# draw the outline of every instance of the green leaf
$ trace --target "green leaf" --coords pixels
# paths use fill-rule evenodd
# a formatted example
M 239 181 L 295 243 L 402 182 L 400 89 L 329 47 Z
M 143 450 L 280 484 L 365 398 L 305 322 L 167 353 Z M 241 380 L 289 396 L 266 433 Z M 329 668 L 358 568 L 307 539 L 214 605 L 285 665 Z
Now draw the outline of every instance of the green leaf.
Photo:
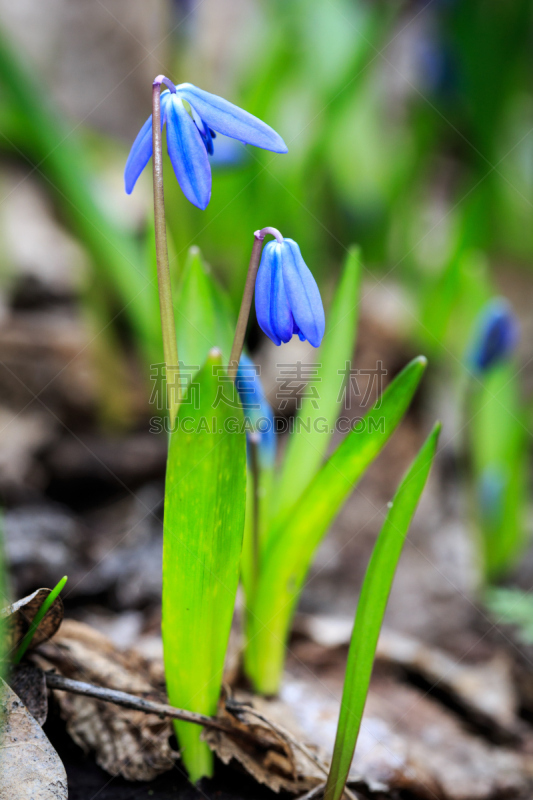
M 276 518 L 268 534 L 266 546 L 261 553 L 259 581 L 247 619 L 247 647 L 245 653 L 246 671 L 258 691 L 269 694 L 277 692 L 283 668 L 285 643 L 288 636 L 291 618 L 314 553 L 333 519 L 365 470 L 381 450 L 403 417 L 417 388 L 427 363 L 425 358 L 417 357 L 393 381 L 376 404 L 356 428 L 350 432 L 311 482 L 298 502 L 286 513 Z
M 223 363 L 228 364 L 233 338 L 232 318 L 227 299 L 222 290 L 215 282 L 203 260 L 200 250 L 196 247 L 190 247 L 175 307 L 179 359 L 182 365 L 182 386 L 186 385 L 205 362 L 210 350 L 216 346 L 222 353 Z
M 334 427 L 342 402 L 340 390 L 342 383 L 341 375 L 353 355 L 357 325 L 359 302 L 358 294 L 361 268 L 359 248 L 353 247 L 349 250 L 342 277 L 336 292 L 326 326 L 326 332 L 317 359 L 320 365 L 311 383 L 316 384 L 320 398 L 317 402 L 313 397 L 307 397 L 304 401 L 296 423 L 296 433 L 290 437 L 280 479 L 274 493 L 276 512 L 285 511 L 299 497 L 318 469 L 326 453 L 331 437 L 330 432 Z M 321 422 L 320 426 L 314 424 L 318 418 Z
M 246 450 L 242 411 L 239 402 L 236 408 L 216 400 L 222 391 L 227 398 L 232 398 L 233 384 L 221 370 L 221 354 L 212 351 L 205 365 L 192 382 L 179 410 L 176 427 L 170 439 L 165 491 L 163 557 L 163 635 L 165 670 L 169 700 L 175 706 L 211 715 L 216 713 L 238 582 L 245 513 L 246 476 Z M 179 721 L 174 723 L 184 762 L 192 781 L 212 773 L 212 755 L 207 745 L 200 740 L 199 726 Z
M 376 542 L 363 582 L 351 639 L 334 751 L 324 797 L 325 800 L 339 800 L 343 792 L 354 753 L 368 690 L 379 635 L 395 572 L 409 526 L 427 479 L 433 460 L 441 427 L 438 422 L 417 455 L 397 491 Z

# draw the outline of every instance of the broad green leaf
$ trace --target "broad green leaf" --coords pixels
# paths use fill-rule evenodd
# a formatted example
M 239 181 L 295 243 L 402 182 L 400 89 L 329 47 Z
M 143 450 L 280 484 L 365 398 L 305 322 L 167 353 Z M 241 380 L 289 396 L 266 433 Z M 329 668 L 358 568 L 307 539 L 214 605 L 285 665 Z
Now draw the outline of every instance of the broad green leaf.
M 343 792 L 355 749 L 368 690 L 379 635 L 395 572 L 409 526 L 427 479 L 434 457 L 441 426 L 438 422 L 422 447 L 400 485 L 393 500 L 375 545 L 363 582 L 350 644 L 337 733 L 332 761 L 324 796 L 325 800 L 339 800 Z
M 258 691 L 269 694 L 277 691 L 283 668 L 285 645 L 294 608 L 315 551 L 336 514 L 368 466 L 379 453 L 403 417 L 417 388 L 427 363 L 425 358 L 417 357 L 393 381 L 376 404 L 355 429 L 351 431 L 324 465 L 294 506 L 272 523 L 265 548 L 261 553 L 259 582 L 247 620 L 247 644 L 245 659 L 247 672 Z
M 304 400 L 298 419 L 304 425 L 297 426 L 295 434 L 290 437 L 282 471 L 274 495 L 275 508 L 278 512 L 286 510 L 301 494 L 318 469 L 324 457 L 331 438 L 330 432 L 333 428 L 342 404 L 342 374 L 353 355 L 357 325 L 359 301 L 358 296 L 361 266 L 359 248 L 352 247 L 346 260 L 342 277 L 336 292 L 326 326 L 326 332 L 316 360 L 321 365 L 312 380 L 318 390 L 319 400 L 309 397 Z M 322 425 L 315 425 L 318 418 Z
M 175 307 L 175 311 L 179 358 L 182 365 L 182 387 L 187 384 L 205 361 L 209 352 L 214 346 L 222 352 L 223 363 L 228 364 L 233 336 L 231 313 L 222 290 L 216 284 L 202 258 L 200 251 L 197 247 L 190 247 Z
M 246 447 L 242 410 L 218 401 L 221 393 L 231 400 L 233 384 L 221 370 L 221 354 L 212 352 L 205 365 L 193 380 L 180 407 L 176 427 L 170 439 L 165 491 L 163 556 L 163 635 L 165 670 L 169 700 L 175 706 L 211 715 L 216 713 L 238 582 L 244 524 L 246 485 Z M 200 741 L 200 727 L 179 721 L 175 725 L 184 763 L 193 781 L 212 773 L 212 755 L 207 745 Z

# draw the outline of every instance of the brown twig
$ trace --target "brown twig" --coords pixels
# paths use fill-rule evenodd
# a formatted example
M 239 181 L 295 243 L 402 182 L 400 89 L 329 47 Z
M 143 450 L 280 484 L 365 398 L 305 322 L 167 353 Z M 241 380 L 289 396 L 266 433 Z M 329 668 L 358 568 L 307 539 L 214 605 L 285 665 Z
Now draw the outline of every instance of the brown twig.
M 89 683 L 73 680 L 54 673 L 45 673 L 48 688 L 65 691 L 115 704 L 130 709 L 165 717 L 182 720 L 207 727 L 215 728 L 234 735 L 238 732 L 222 720 L 197 713 L 176 708 L 169 705 L 152 701 L 124 692 L 94 685 Z
M 223 720 L 178 708 L 136 696 L 125 692 L 67 678 L 49 671 L 45 675 L 47 688 L 64 691 L 112 703 L 126 708 L 169 718 L 178 719 L 207 727 L 215 728 L 233 736 L 246 736 L 258 740 L 258 734 L 237 729 Z M 248 705 L 240 704 L 230 700 L 227 704 L 228 711 L 235 714 L 247 713 L 263 722 L 282 738 L 305 755 L 310 760 L 327 776 L 328 768 L 317 755 L 285 729 Z M 344 795 L 351 800 L 358 800 L 351 791 L 345 788 Z M 307 793 L 304 798 L 311 800 L 316 794 Z M 311 791 L 316 792 L 326 784 L 316 787 Z

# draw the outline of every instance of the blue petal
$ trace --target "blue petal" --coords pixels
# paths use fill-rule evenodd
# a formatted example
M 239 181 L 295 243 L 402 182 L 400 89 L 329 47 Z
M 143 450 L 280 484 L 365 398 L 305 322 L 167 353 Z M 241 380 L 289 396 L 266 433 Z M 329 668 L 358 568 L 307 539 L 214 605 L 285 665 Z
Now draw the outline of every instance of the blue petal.
M 195 110 L 191 105 L 192 116 L 202 138 L 208 154 L 213 155 L 214 150 L 212 133 L 209 127 L 196 112 Z
M 211 194 L 211 171 L 206 150 L 201 136 L 193 120 L 186 110 L 181 100 L 177 95 L 173 94 L 168 106 L 166 117 L 167 125 L 167 139 L 168 151 L 173 168 L 181 188 L 188 200 L 202 210 L 206 208 L 209 202 Z
M 284 286 L 282 268 L 282 245 L 274 241 L 270 241 L 264 246 L 255 286 L 255 296 L 256 314 L 259 325 L 265 333 L 276 345 L 289 341 L 292 336 L 293 326 L 293 319 Z
M 294 320 L 300 339 L 306 338 L 312 346 L 318 347 L 324 335 L 325 329 L 325 318 L 323 306 L 319 290 L 315 279 L 303 260 L 297 243 L 290 239 L 284 239 L 282 246 L 283 274 L 284 286 Z
M 190 104 L 209 127 L 220 133 L 248 144 L 278 153 L 286 153 L 288 150 L 282 138 L 268 125 L 252 115 L 220 97 L 202 90 L 191 84 L 185 83 L 177 87 L 177 93 Z
M 152 155 L 152 114 L 142 127 L 133 144 L 126 163 L 124 176 L 126 193 L 131 194 L 138 178 L 148 163 Z M 161 127 L 163 127 L 170 95 L 170 91 L 166 91 L 161 94 Z

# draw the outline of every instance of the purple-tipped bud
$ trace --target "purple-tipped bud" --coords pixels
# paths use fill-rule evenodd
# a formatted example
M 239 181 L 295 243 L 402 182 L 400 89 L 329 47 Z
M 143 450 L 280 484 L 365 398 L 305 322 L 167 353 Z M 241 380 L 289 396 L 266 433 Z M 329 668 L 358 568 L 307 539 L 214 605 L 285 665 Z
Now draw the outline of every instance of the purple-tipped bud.
M 255 287 L 255 300 L 257 320 L 262 329 L 276 345 L 287 342 L 297 333 L 302 341 L 308 340 L 312 346 L 319 347 L 325 331 L 325 315 L 319 290 L 315 279 L 303 260 L 297 242 L 285 238 L 281 241 L 268 241 L 263 250 Z
M 476 330 L 468 361 L 473 369 L 481 373 L 485 372 L 496 364 L 505 360 L 511 355 L 517 345 L 519 338 L 519 324 L 513 309 L 509 302 L 504 298 L 495 298 L 485 305 L 478 318 Z

